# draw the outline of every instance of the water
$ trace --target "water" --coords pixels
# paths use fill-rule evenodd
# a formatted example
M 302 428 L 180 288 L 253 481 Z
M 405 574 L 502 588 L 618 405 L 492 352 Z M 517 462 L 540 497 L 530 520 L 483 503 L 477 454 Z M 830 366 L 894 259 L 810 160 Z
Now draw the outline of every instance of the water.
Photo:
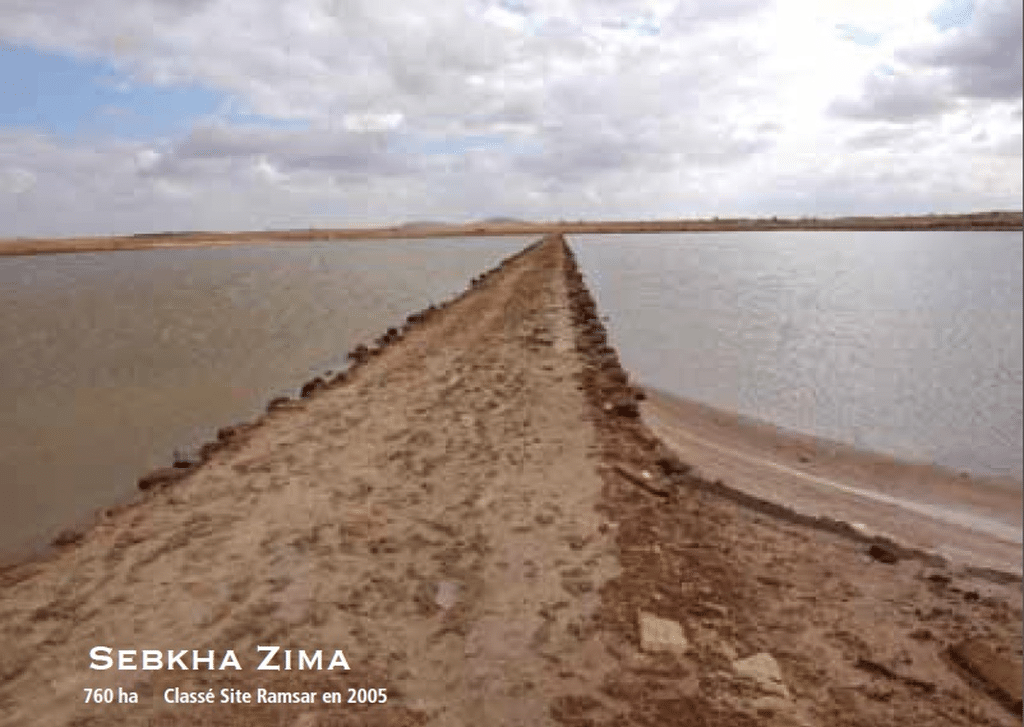
M 1016 232 L 928 232 L 796 232 L 580 236 L 571 241 L 625 365 L 642 381 L 683 397 L 764 420 L 786 428 L 913 460 L 977 474 L 1022 480 L 1022 239 Z
M 0 552 L 39 544 L 69 522 L 134 493 L 139 474 L 169 464 L 174 448 L 187 449 L 211 438 L 217 427 L 257 416 L 272 396 L 292 393 L 313 375 L 344 367 L 346 351 L 403 321 L 406 314 L 447 298 L 464 288 L 469 278 L 530 243 L 534 238 L 480 238 L 459 240 L 365 241 L 240 246 L 11 258 L 0 258 L 0 441 Z

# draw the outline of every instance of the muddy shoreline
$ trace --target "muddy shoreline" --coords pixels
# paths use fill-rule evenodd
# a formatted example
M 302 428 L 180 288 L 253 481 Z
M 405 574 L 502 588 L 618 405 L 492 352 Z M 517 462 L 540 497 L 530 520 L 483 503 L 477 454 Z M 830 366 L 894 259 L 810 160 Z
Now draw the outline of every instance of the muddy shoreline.
M 805 516 L 825 517 L 849 524 L 864 535 L 874 532 L 963 564 L 1021 576 L 1021 483 L 1011 478 L 971 476 L 924 463 L 912 463 L 858 449 L 850 445 L 784 430 L 773 425 L 682 399 L 651 389 L 642 413 L 650 428 L 694 467 L 700 478 L 710 482 L 725 481 L 735 497 L 775 502 Z
M 747 500 L 724 483 L 708 482 L 649 430 L 639 413 L 645 394 L 622 368 L 567 245 L 552 235 L 473 280 L 465 293 L 352 350 L 349 370 L 311 379 L 296 399 L 276 399 L 258 421 L 224 428 L 197 458 L 142 477 L 140 500 L 107 510 L 90 529 L 70 533 L 45 556 L 0 569 L 0 725 L 196 724 L 393 725 L 875 725 L 880 724 L 1007 725 L 1020 723 L 1021 582 L 965 569 L 834 521 L 794 519 L 785 507 Z M 255 644 L 277 643 L 298 648 L 345 648 L 352 672 L 92 672 L 86 654 L 97 642 L 123 648 L 231 648 L 248 655 Z M 338 710 L 325 705 L 168 705 L 160 698 L 167 688 L 321 690 L 386 686 L 389 704 Z M 82 705 L 82 686 L 132 689 L 142 696 L 138 707 Z

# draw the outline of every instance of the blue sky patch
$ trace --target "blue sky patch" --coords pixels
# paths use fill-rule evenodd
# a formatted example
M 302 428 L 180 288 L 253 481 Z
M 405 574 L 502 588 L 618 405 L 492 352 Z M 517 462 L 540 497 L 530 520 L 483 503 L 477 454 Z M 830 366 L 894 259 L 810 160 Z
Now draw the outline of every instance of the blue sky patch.
M 4 90 L 0 98 L 0 128 L 24 128 L 59 137 L 109 137 L 138 140 L 148 140 L 183 133 L 195 122 L 223 114 L 223 109 L 232 107 L 226 94 L 197 84 L 189 85 L 160 86 L 136 81 L 107 61 L 95 59 L 83 59 L 0 43 L 0 83 Z M 305 122 L 274 119 L 236 109 L 229 111 L 226 118 L 228 122 L 288 129 L 305 128 Z
M 607 18 L 601 21 L 600 25 L 604 28 L 609 30 L 622 32 L 627 31 L 643 36 L 654 37 L 660 35 L 661 31 L 659 24 L 653 16 L 647 15 L 634 18 L 616 17 L 618 18 Z
M 231 125 L 246 126 L 255 126 L 284 131 L 293 131 L 308 130 L 312 125 L 308 119 L 290 119 L 270 117 L 244 110 L 231 109 L 221 117 Z
M 498 0 L 498 6 L 510 13 L 525 16 L 530 14 L 530 7 L 522 0 Z
M 974 0 L 944 0 L 928 16 L 930 21 L 942 32 L 956 27 L 963 27 L 970 23 L 974 13 Z
M 848 24 L 839 24 L 835 27 L 839 32 L 841 38 L 861 46 L 872 47 L 878 44 L 881 39 L 881 34 L 872 32 L 856 26 Z

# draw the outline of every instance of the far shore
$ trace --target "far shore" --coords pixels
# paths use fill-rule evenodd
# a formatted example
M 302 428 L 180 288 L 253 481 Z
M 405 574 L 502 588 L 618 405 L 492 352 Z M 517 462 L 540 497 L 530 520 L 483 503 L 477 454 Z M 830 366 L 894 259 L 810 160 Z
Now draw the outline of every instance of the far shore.
M 1024 226 L 1024 212 L 999 212 L 905 216 L 854 216 L 831 218 L 804 217 L 800 218 L 730 218 L 651 220 L 559 221 L 491 221 L 453 224 L 443 223 L 412 223 L 378 227 L 275 230 L 223 232 L 203 231 L 171 231 L 118 236 L 88 236 L 57 238 L 16 238 L 0 239 L 0 256 L 95 252 L 258 243 L 325 241 L 353 239 L 407 239 L 474 236 L 541 236 L 549 234 L 621 234 L 687 232 L 720 232 L 785 230 L 880 231 L 944 230 L 953 231 L 1020 231 Z

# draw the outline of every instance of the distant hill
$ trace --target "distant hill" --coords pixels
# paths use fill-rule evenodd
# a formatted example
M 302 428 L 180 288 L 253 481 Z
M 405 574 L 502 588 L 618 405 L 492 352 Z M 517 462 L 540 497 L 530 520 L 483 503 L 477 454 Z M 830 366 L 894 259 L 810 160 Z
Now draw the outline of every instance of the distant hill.
M 497 225 L 507 225 L 511 224 L 518 225 L 527 224 L 526 221 L 520 219 L 505 217 L 492 217 L 480 221 L 478 224 Z
M 396 229 L 418 229 L 441 228 L 453 226 L 450 223 L 441 221 L 419 220 L 415 220 L 396 225 Z
M 785 230 L 1002 230 L 1018 232 L 1024 227 L 1024 213 L 1004 210 L 975 213 L 877 217 L 867 216 L 852 216 L 837 218 L 785 218 L 616 220 L 528 222 L 506 217 L 494 217 L 475 223 L 447 223 L 435 221 L 413 221 L 390 227 L 316 229 L 310 228 L 284 231 L 194 232 L 138 233 L 134 235 L 56 238 L 28 238 L 0 239 L 0 257 L 6 256 L 141 249 L 158 246 L 244 243 L 249 244 L 260 241 L 304 240 L 377 239 L 474 235 L 528 235 L 553 233 L 574 234 L 736 231 Z

